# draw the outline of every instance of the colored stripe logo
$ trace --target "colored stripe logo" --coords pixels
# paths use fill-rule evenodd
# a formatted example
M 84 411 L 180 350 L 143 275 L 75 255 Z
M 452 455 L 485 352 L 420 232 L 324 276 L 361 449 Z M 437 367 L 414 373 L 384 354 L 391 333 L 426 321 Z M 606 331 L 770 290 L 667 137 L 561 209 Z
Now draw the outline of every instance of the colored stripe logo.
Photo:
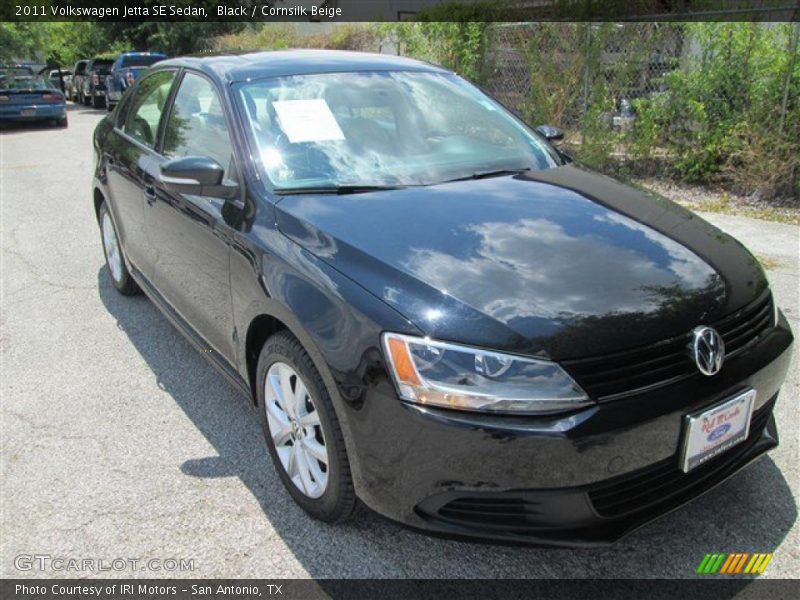
M 697 574 L 759 574 L 764 572 L 767 566 L 773 557 L 773 553 L 743 553 L 706 553 L 696 570 Z

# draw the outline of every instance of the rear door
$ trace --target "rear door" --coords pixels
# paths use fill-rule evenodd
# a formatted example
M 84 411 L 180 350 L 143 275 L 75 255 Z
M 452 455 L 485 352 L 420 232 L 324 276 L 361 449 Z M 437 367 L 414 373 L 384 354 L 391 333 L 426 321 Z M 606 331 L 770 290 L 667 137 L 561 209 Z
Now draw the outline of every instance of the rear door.
M 231 206 L 223 199 L 170 192 L 160 185 L 157 177 L 149 181 L 155 190 L 145 209 L 145 224 L 150 243 L 157 251 L 153 268 L 153 283 L 180 316 L 209 343 L 210 349 L 217 353 L 234 365 L 233 326 L 229 276 L 229 255 L 233 229 L 224 216 L 230 213 Z M 240 181 L 228 127 L 230 123 L 219 92 L 212 81 L 199 73 L 186 70 L 175 94 L 174 102 L 163 129 L 162 153 L 165 160 L 185 156 L 205 156 L 213 158 L 224 168 L 227 180 Z
M 107 161 L 108 185 L 113 202 L 112 207 L 118 231 L 128 258 L 140 272 L 149 278 L 151 274 L 154 253 L 145 234 L 144 219 L 145 193 L 151 191 L 153 174 L 158 172 L 159 158 L 155 148 L 163 114 L 176 74 L 176 70 L 160 70 L 143 78 L 118 115 L 113 134 L 109 136 L 109 144 Z

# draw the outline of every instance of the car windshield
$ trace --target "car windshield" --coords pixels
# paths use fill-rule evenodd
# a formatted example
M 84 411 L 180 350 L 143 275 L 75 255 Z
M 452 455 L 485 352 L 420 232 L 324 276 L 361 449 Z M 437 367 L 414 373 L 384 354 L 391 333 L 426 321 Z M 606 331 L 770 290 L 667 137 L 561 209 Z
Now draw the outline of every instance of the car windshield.
M 0 79 L 0 88 L 4 90 L 23 91 L 41 91 L 54 90 L 55 88 L 47 81 L 40 77 L 11 77 L 13 78 Z
M 144 67 L 149 66 L 165 58 L 161 56 L 144 55 L 142 56 L 126 56 L 121 61 L 121 65 L 123 68 L 134 67 Z
M 429 185 L 453 180 L 526 170 L 542 170 L 561 164 L 557 153 L 512 114 L 478 89 L 455 75 L 429 72 L 390 71 L 319 74 L 276 78 L 240 84 L 239 95 L 265 171 L 276 188 L 286 189 L 355 186 Z

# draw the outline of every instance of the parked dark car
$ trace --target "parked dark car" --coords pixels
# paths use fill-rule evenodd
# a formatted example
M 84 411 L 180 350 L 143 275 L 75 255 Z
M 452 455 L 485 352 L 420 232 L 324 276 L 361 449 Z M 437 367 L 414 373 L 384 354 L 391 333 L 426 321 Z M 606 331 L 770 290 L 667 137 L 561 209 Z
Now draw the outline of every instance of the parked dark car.
M 106 107 L 110 112 L 119 101 L 122 95 L 147 68 L 159 61 L 167 58 L 166 54 L 155 52 L 126 52 L 117 57 L 112 66 L 109 74 L 106 78 Z
M 27 75 L 21 76 L 0 76 L 0 123 L 45 121 L 49 121 L 58 126 L 67 127 L 66 100 L 62 92 L 54 87 L 47 79 Z
M 86 72 L 86 67 L 89 62 L 89 59 L 83 59 L 76 62 L 72 71 L 72 77 L 66 89 L 66 94 L 69 99 L 74 102 L 83 104 L 81 93 L 83 82 Z
M 106 78 L 110 70 L 114 60 L 108 59 L 96 58 L 89 61 L 86 66 L 85 73 L 81 79 L 80 88 L 82 103 L 93 108 L 100 108 L 104 106 L 106 101 Z
M 773 408 L 790 363 L 793 337 L 757 260 L 737 241 L 680 206 L 577 165 L 485 93 L 447 70 L 399 57 L 327 51 L 287 51 L 167 60 L 152 67 L 95 130 L 94 204 L 112 283 L 123 295 L 145 292 L 197 349 L 255 404 L 273 462 L 290 495 L 313 517 L 333 522 L 352 516 L 358 499 L 377 512 L 415 528 L 469 538 L 568 545 L 606 544 L 710 489 L 778 444 Z

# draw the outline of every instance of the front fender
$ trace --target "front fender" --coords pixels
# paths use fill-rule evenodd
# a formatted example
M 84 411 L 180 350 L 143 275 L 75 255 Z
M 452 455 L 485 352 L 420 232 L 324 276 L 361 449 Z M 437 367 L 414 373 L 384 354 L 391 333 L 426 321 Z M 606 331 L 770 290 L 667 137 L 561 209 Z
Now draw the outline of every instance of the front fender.
M 248 328 L 258 318 L 265 315 L 278 320 L 303 344 L 329 390 L 342 430 L 356 485 L 358 491 L 359 459 L 354 449 L 351 421 L 357 419 L 367 397 L 366 392 L 376 378 L 384 378 L 386 374 L 379 334 L 387 330 L 419 335 L 419 330 L 400 314 L 366 290 L 281 234 L 268 214 L 264 209 L 247 233 L 238 234 L 232 247 L 230 271 L 234 318 L 238 335 L 237 353 L 239 374 L 249 382 L 246 344 Z

